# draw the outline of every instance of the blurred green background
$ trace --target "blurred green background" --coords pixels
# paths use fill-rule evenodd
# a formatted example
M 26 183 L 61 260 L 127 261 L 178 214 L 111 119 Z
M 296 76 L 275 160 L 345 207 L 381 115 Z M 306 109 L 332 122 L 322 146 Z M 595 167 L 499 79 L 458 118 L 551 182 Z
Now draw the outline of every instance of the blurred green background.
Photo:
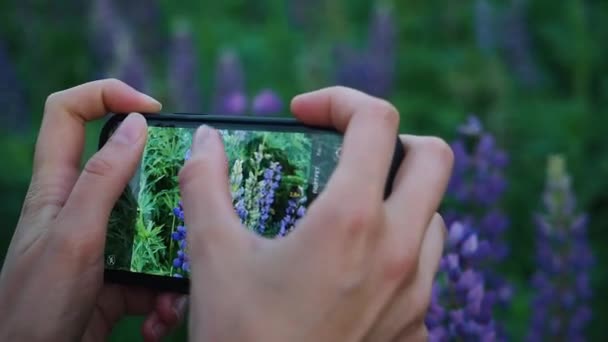
M 105 1 L 78 1 L 4 0 L 0 2 L 0 160 L 0 259 L 5 254 L 30 177 L 33 149 L 46 97 L 53 92 L 105 76 L 129 77 L 129 70 L 123 74 L 116 70 L 116 60 L 105 58 L 101 50 L 109 48 L 110 42 L 95 35 L 95 25 L 118 28 L 125 25 L 131 34 L 141 62 L 145 64 L 145 90 L 165 104 L 165 111 L 181 110 L 179 102 L 170 96 L 169 44 L 177 28 L 189 27 L 194 41 L 200 112 L 209 109 L 217 82 L 215 68 L 221 52 L 229 49 L 239 55 L 245 75 L 245 92 L 250 95 L 268 87 L 276 91 L 286 104 L 296 94 L 353 79 L 352 84 L 370 79 L 389 84 L 377 94 L 390 100 L 400 111 L 402 132 L 436 135 L 452 141 L 457 127 L 471 112 L 478 115 L 512 157 L 507 172 L 509 185 L 504 204 L 511 221 L 508 236 L 512 254 L 501 268 L 517 289 L 513 304 L 502 316 L 514 340 L 520 340 L 528 327 L 529 278 L 534 269 L 533 212 L 539 209 L 547 155 L 560 152 L 567 158 L 580 208 L 591 215 L 589 232 L 598 264 L 593 275 L 594 297 L 594 319 L 589 331 L 589 340 L 602 340 L 601 317 L 608 313 L 608 300 L 602 290 L 606 288 L 608 275 L 602 264 L 607 252 L 601 246 L 608 241 L 605 227 L 608 222 L 608 145 L 605 141 L 608 100 L 608 2 L 601 0 L 533 0 L 483 1 L 415 0 L 376 1 L 364 0 L 168 1 L 117 1 L 112 15 L 94 14 Z M 375 78 L 366 78 L 359 64 L 345 69 L 335 45 L 350 47 L 360 52 L 374 45 L 374 35 L 368 35 L 376 8 L 385 8 L 391 15 L 396 35 L 386 43 L 391 67 Z M 114 332 L 112 341 L 139 341 L 138 318 L 125 320 Z M 88 126 L 86 157 L 95 151 L 101 122 Z M 171 337 L 175 340 L 186 339 L 183 329 Z

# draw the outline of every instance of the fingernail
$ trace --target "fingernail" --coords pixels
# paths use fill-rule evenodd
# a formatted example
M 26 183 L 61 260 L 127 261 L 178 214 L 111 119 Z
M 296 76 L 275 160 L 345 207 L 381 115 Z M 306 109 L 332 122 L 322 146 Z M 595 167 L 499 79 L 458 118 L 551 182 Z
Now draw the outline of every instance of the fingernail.
M 158 111 L 160 111 L 162 109 L 162 105 L 159 101 L 152 97 L 146 94 L 142 93 L 140 93 L 145 101 L 150 102 L 154 104 L 158 107 Z
M 187 303 L 187 297 L 185 296 L 181 296 L 174 301 L 174 305 L 173 307 L 176 314 L 179 319 L 184 315 L 185 308 Z
M 210 128 L 208 126 L 204 125 L 197 129 L 192 146 L 192 150 L 193 152 L 198 151 L 198 150 L 203 148 L 206 142 L 210 132 Z
M 139 115 L 135 114 L 129 114 L 123 121 L 115 132 L 112 137 L 113 140 L 123 144 L 131 144 L 137 141 L 141 135 L 141 131 L 139 122 L 141 119 Z

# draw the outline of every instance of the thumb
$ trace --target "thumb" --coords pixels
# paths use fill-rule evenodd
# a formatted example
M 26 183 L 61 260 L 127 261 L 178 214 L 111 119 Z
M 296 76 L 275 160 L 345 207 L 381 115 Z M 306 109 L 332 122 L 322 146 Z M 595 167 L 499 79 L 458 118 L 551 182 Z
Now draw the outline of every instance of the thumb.
M 219 246 L 234 245 L 235 241 L 244 231 L 233 206 L 229 185 L 228 163 L 224 149 L 223 143 L 217 131 L 207 126 L 201 126 L 194 135 L 191 151 L 191 156 L 179 174 L 180 182 L 180 189 L 183 202 L 185 221 L 188 228 L 188 250 L 194 257 L 208 246 Z
M 57 219 L 63 222 L 57 228 L 55 233 L 62 237 L 69 237 L 70 241 L 75 241 L 74 248 L 80 248 L 94 259 L 103 251 L 107 224 L 111 212 L 116 202 L 125 189 L 139 164 L 146 139 L 146 120 L 141 114 L 129 114 L 100 151 L 95 154 L 87 163 L 82 173 L 76 182 Z

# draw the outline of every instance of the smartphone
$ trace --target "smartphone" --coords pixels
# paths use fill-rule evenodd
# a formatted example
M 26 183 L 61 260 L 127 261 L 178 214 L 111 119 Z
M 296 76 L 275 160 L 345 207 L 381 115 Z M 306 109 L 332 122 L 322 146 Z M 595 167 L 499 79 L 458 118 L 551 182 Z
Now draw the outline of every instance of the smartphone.
M 178 173 L 190 156 L 190 150 L 193 134 L 200 125 L 205 124 L 218 130 L 222 138 L 229 163 L 230 189 L 235 210 L 244 227 L 266 238 L 275 239 L 284 237 L 297 228 L 296 224 L 316 197 L 323 191 L 340 158 L 343 136 L 335 130 L 304 125 L 293 119 L 180 114 L 144 114 L 148 124 L 148 138 L 139 167 L 113 209 L 109 222 L 105 247 L 105 280 L 111 282 L 141 286 L 158 290 L 187 293 L 189 289 L 189 264 L 186 226 L 178 183 Z M 385 196 L 389 196 L 394 176 L 404 156 L 403 147 L 397 136 L 392 165 L 387 172 Z M 112 116 L 102 129 L 99 144 L 100 149 L 126 116 L 118 114 Z

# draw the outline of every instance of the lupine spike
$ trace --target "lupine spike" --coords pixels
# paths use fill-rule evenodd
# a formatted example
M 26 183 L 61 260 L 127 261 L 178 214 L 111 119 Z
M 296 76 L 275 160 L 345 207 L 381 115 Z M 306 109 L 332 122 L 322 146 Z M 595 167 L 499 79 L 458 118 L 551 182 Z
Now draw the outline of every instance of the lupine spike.
M 151 57 L 164 56 L 163 52 L 167 50 L 167 37 L 163 25 L 163 14 L 161 6 L 158 0 L 137 0 L 121 1 L 115 0 L 117 9 L 119 9 L 125 20 L 129 25 L 137 38 L 135 42 L 138 51 L 144 56 Z
M 0 115 L 0 121 L 1 127 L 7 131 L 12 131 L 23 132 L 30 127 L 30 114 L 28 110 L 27 101 L 22 83 L 19 79 L 12 63 L 9 59 L 8 51 L 5 48 L 1 41 L 0 43 L 0 80 L 3 80 L 0 84 L 0 108 L 2 108 L 2 112 Z
M 100 70 L 97 73 L 106 75 L 116 58 L 119 47 L 120 41 L 127 31 L 126 25 L 116 9 L 113 0 L 93 0 L 90 6 L 90 37 L 89 42 Z
M 526 14 L 526 0 L 511 0 L 511 4 L 506 14 L 503 35 L 503 47 L 505 51 L 506 61 L 509 66 L 523 85 L 529 87 L 536 87 L 540 81 L 540 74 L 533 55 L 531 37 L 528 28 Z
M 117 61 L 116 70 L 113 75 L 136 89 L 143 92 L 147 92 L 149 84 L 148 83 L 148 72 L 145 61 L 144 61 L 136 50 L 132 43 L 132 37 L 128 34 L 124 34 L 120 37 L 116 63 Z
M 181 199 L 173 210 L 173 214 L 178 221 L 178 225 L 171 235 L 172 240 L 177 244 L 179 249 L 176 253 L 176 257 L 173 261 L 172 265 L 177 271 L 173 275 L 174 277 L 181 278 L 190 273 L 187 251 L 187 228 L 184 222 L 185 219 L 182 200 Z M 184 160 L 188 160 L 190 157 L 190 149 L 188 149 L 184 156 Z
M 508 219 L 500 207 L 500 201 L 506 189 L 504 170 L 508 162 L 507 154 L 497 147 L 494 137 L 485 131 L 479 119 L 472 115 L 463 126 L 458 128 L 459 138 L 451 144 L 455 157 L 455 163 L 451 180 L 448 189 L 448 196 L 456 201 L 456 207 L 449 209 L 446 213 L 446 220 L 449 226 L 454 222 L 466 223 L 476 229 L 477 239 L 466 237 L 458 225 L 453 228 L 453 237 L 448 234 L 448 246 L 453 245 L 453 241 L 464 237 L 463 250 L 459 252 L 466 255 L 476 254 L 477 270 L 484 276 L 484 310 L 492 313 L 496 304 L 507 305 L 510 299 L 511 290 L 509 285 L 502 276 L 497 273 L 495 266 L 506 258 L 509 252 L 504 233 L 508 226 Z M 500 326 L 496 326 L 495 336 L 502 339 L 502 330 Z
M 571 180 L 566 170 L 565 161 L 560 155 L 549 158 L 544 199 L 544 212 L 536 216 L 537 229 L 536 250 L 536 259 L 538 268 L 533 277 L 532 282 L 535 291 L 531 306 L 533 310 L 531 325 L 527 340 L 532 342 L 537 341 L 557 340 L 580 341 L 585 340 L 585 329 L 592 316 L 590 305 L 592 292 L 589 282 L 589 275 L 594 262 L 585 229 L 586 215 L 577 213 L 573 210 L 576 200 L 572 189 Z
M 378 97 L 388 97 L 392 91 L 394 70 L 396 61 L 396 32 L 393 18 L 389 8 L 377 7 L 374 11 L 371 20 L 366 51 L 360 52 L 340 43 L 336 49 L 336 62 L 337 66 L 336 79 L 338 84 L 354 88 Z
M 270 89 L 265 89 L 255 96 L 253 100 L 252 107 L 252 113 L 255 115 L 263 116 L 279 114 L 283 108 L 283 103 L 281 99 L 277 93 Z
M 247 108 L 247 97 L 245 93 L 244 74 L 242 66 L 238 56 L 234 51 L 228 50 L 221 53 L 216 69 L 215 76 L 215 91 L 213 105 L 213 112 L 222 115 L 240 115 L 244 114 Z
M 474 25 L 477 47 L 485 54 L 494 53 L 496 36 L 494 24 L 494 10 L 489 0 L 476 0 L 474 11 Z
M 185 23 L 181 22 L 177 26 L 171 42 L 169 58 L 169 78 L 170 92 L 173 105 L 177 111 L 190 112 L 199 112 L 202 110 L 201 87 L 199 81 L 198 59 L 191 31 Z
M 440 268 L 436 282 L 433 286 L 430 306 L 426 318 L 426 323 L 429 333 L 429 341 L 495 341 L 496 331 L 495 323 L 487 312 L 488 295 L 483 274 L 477 267 L 479 259 L 475 246 L 479 240 L 477 231 L 461 222 L 453 222 L 448 229 L 449 243 L 446 244 L 445 253 L 440 263 Z

